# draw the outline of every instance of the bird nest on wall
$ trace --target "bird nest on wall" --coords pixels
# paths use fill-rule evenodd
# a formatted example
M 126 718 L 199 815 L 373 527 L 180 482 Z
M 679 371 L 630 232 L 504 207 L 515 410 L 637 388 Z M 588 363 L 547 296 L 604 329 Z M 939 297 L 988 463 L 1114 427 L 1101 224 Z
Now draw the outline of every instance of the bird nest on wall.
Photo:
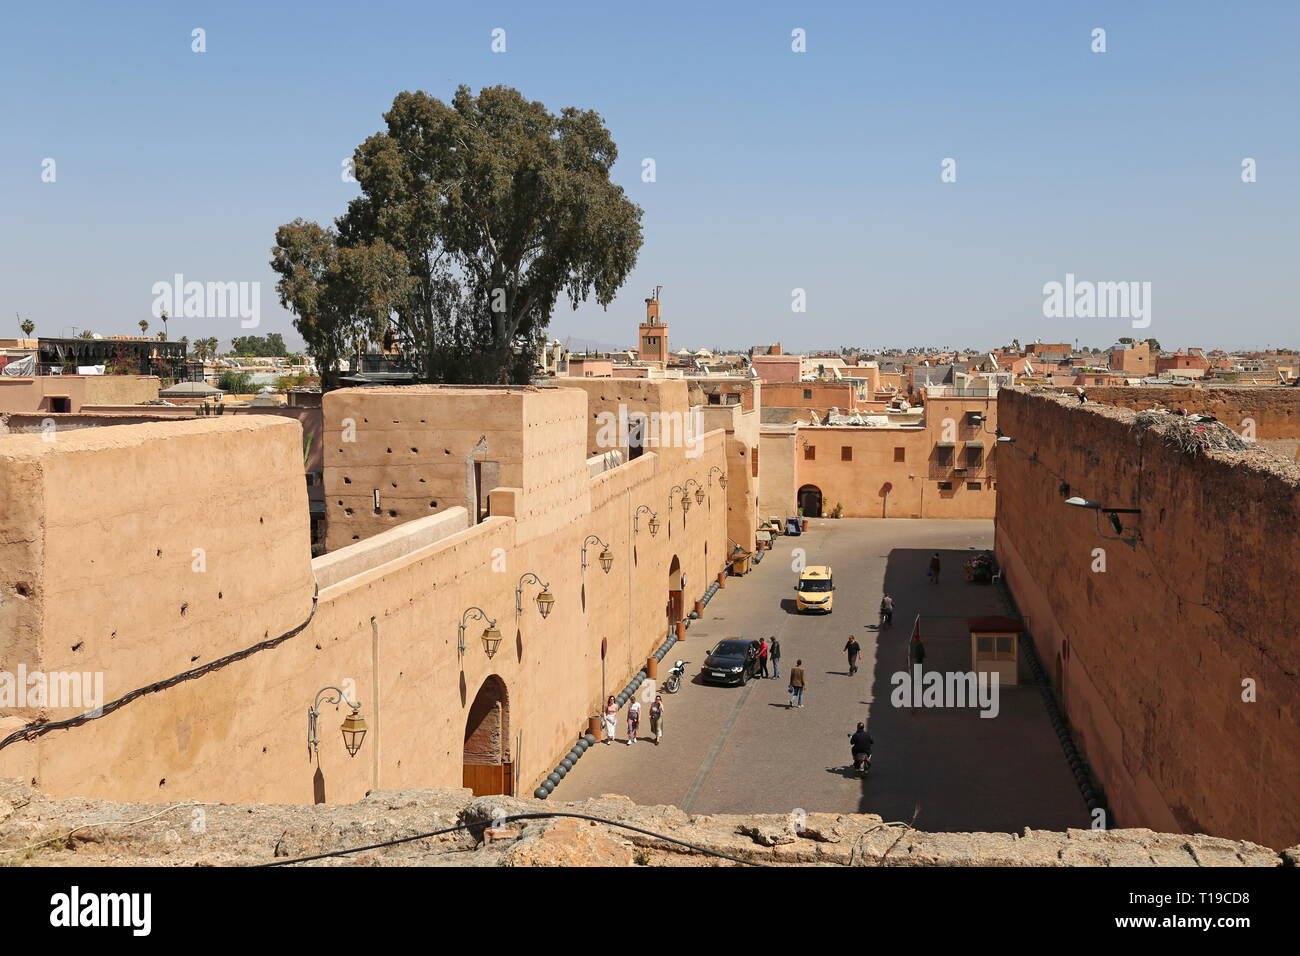
M 1231 451 L 1244 451 L 1252 448 L 1235 431 L 1212 417 L 1201 415 L 1177 415 L 1162 411 L 1144 411 L 1137 414 L 1134 421 L 1134 426 L 1141 429 L 1155 428 L 1165 444 L 1189 455 L 1196 455 L 1208 450 Z

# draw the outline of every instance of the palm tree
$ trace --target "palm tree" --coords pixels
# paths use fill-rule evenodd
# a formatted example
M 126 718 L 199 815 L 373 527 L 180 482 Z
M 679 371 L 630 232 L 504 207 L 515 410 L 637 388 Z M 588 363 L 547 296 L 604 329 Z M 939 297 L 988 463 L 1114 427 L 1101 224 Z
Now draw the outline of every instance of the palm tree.
M 30 338 L 31 334 L 34 330 L 35 326 L 32 320 L 29 318 L 21 321 L 20 328 L 24 335 L 24 337 Z
M 149 325 L 147 320 L 142 319 L 138 323 L 142 333 L 142 337 L 146 336 Z
M 160 338 L 161 341 L 166 341 L 167 331 L 168 327 L 167 325 L 169 317 L 166 311 L 162 310 L 160 314 L 160 318 L 164 325 L 164 331 Z

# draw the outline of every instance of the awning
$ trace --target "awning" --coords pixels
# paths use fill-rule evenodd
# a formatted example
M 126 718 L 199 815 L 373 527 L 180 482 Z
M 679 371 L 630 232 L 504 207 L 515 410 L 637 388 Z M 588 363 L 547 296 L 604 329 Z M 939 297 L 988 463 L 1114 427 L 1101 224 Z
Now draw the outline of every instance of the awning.
M 985 444 L 981 441 L 967 441 L 965 445 L 969 448 L 973 447 L 976 448 L 983 448 Z
M 941 441 L 936 443 L 936 447 L 945 448 L 951 448 L 955 447 L 956 442 L 948 441 Z

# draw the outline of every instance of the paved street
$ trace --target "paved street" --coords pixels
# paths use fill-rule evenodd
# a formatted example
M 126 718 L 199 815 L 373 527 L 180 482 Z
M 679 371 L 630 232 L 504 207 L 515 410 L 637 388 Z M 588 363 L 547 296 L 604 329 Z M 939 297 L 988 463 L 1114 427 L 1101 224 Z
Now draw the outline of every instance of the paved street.
M 999 717 L 980 719 L 977 709 L 898 709 L 890 704 L 890 675 L 906 668 L 906 645 L 918 612 L 930 670 L 971 670 L 966 617 L 1006 612 L 996 588 L 964 582 L 961 566 L 972 550 L 992 547 L 993 522 L 981 520 L 817 519 L 801 537 L 782 537 L 750 576 L 730 580 L 666 658 L 659 677 L 677 656 L 691 662 L 681 692 L 666 696 L 666 732 L 663 744 L 623 745 L 626 709 L 619 716 L 619 743 L 597 746 L 582 758 L 555 792 L 556 799 L 571 800 L 607 793 L 622 794 L 644 804 L 673 804 L 692 812 L 787 812 L 795 808 L 835 812 L 870 812 L 938 831 L 1087 827 L 1087 813 L 1035 686 L 1001 686 Z M 754 680 L 742 689 L 703 685 L 696 677 L 706 652 L 719 638 L 777 636 L 782 646 L 782 680 Z M 807 564 L 832 564 L 835 575 L 835 612 L 821 616 L 793 614 L 792 550 L 805 548 Z M 873 770 L 866 782 L 842 768 L 849 760 L 847 734 L 863 719 L 876 741 Z M 787 710 L 786 675 L 797 658 L 802 658 L 809 678 L 804 709 Z M 875 621 L 883 586 L 895 599 L 894 625 L 878 635 Z M 858 674 L 850 679 L 843 648 L 850 633 L 863 645 Z M 939 586 L 927 584 L 925 573 L 932 552 L 939 550 L 944 565 Z M 649 718 L 643 713 L 641 734 L 649 734 Z M 1021 681 L 1029 679 L 1022 659 Z

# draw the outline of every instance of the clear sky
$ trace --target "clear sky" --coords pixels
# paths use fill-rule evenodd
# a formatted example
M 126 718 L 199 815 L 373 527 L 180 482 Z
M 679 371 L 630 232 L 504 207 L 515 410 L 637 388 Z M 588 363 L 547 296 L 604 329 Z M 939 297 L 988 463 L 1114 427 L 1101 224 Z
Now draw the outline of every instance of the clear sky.
M 106 334 L 136 332 L 160 280 L 261 282 L 261 328 L 241 329 L 238 319 L 173 319 L 171 337 L 278 332 L 297 342 L 267 263 L 276 226 L 299 216 L 329 223 L 358 189 L 340 178 L 341 165 L 402 89 L 421 89 L 446 100 L 457 85 L 510 84 L 554 110 L 571 105 L 600 111 L 621 150 L 614 177 L 644 209 L 645 242 L 636 270 L 607 312 L 590 303 L 573 312 L 561 298 L 550 333 L 631 345 L 646 295 L 659 283 L 674 348 L 783 342 L 788 349 L 850 345 L 993 346 L 1014 337 L 1106 346 L 1122 335 L 1156 336 L 1165 346 L 1300 346 L 1296 282 L 1300 274 L 1300 3 L 1293 0 L 1226 2 L 853 2 L 634 3 L 246 2 L 5 3 L 0 32 L 0 336 L 17 334 L 15 312 L 31 318 L 46 336 L 87 328 Z M 1124 318 L 1044 318 L 1043 286 L 1070 273 L 1082 280 L 1151 282 L 1151 325 L 1138 334 Z M 506 30 L 506 53 L 491 52 L 492 29 Z M 793 29 L 806 30 L 807 53 L 791 52 Z M 1257 161 L 1257 183 L 1241 182 L 1245 157 Z M 941 183 L 941 162 L 955 159 L 957 182 Z M 206 53 L 191 52 L 193 28 L 206 30 Z M 805 289 L 807 312 L 791 312 L 793 289 Z M 642 182 L 642 159 L 655 159 L 656 182 Z M 1106 53 L 1091 52 L 1096 27 L 1106 30 Z M 56 181 L 42 182 L 43 160 L 55 159 Z

